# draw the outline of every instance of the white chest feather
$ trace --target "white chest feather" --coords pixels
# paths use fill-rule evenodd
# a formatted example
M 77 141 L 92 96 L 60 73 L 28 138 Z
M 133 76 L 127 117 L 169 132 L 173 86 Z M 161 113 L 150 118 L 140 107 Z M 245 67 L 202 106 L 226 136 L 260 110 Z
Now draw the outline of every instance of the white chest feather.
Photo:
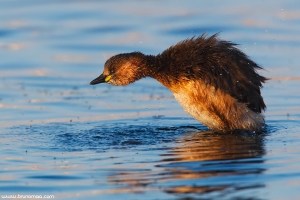
M 202 103 L 201 100 L 197 99 L 188 93 L 187 93 L 183 91 L 182 92 L 174 93 L 174 95 L 179 104 L 182 106 L 185 111 L 197 120 L 204 124 L 205 125 L 213 129 L 216 128 L 217 130 L 218 125 L 213 116 L 204 108 Z M 202 100 L 205 101 L 205 99 Z
M 185 86 L 181 85 L 180 89 L 173 90 L 173 93 L 176 99 L 186 112 L 205 125 L 212 129 L 227 130 L 240 129 L 255 130 L 259 130 L 264 123 L 263 116 L 250 110 L 246 105 L 242 103 L 238 103 L 235 99 L 219 90 L 215 90 L 213 87 L 205 85 L 200 82 L 193 82 L 191 81 L 184 85 Z

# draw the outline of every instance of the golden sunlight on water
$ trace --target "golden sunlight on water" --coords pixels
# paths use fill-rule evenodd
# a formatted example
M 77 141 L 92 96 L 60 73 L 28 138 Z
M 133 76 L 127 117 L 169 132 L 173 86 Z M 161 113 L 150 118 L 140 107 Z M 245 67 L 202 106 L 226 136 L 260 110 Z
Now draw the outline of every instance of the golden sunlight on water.
M 229 135 L 224 133 L 217 133 L 210 131 L 201 131 L 191 134 L 187 134 L 183 137 L 178 139 L 175 146 L 167 150 L 167 153 L 161 154 L 161 159 L 156 166 L 158 170 L 146 170 L 149 164 L 145 163 L 145 165 L 135 171 L 130 171 L 119 169 L 118 172 L 108 177 L 109 183 L 121 186 L 122 190 L 113 190 L 114 193 L 124 192 L 124 190 L 140 192 L 146 187 L 151 190 L 162 190 L 168 193 L 187 194 L 202 194 L 225 190 L 238 189 L 245 187 L 264 187 L 258 182 L 245 186 L 242 184 L 239 186 L 232 183 L 221 183 L 209 186 L 209 179 L 225 176 L 232 177 L 246 175 L 253 175 L 263 173 L 265 169 L 255 166 L 265 162 L 260 158 L 265 154 L 264 143 L 264 135 L 241 135 L 238 133 L 233 133 Z M 183 183 L 179 185 L 167 186 L 163 184 L 170 182 Z M 192 181 L 198 185 L 185 185 L 185 181 Z M 230 164 L 233 167 L 225 167 Z M 248 167 L 249 164 L 254 166 Z

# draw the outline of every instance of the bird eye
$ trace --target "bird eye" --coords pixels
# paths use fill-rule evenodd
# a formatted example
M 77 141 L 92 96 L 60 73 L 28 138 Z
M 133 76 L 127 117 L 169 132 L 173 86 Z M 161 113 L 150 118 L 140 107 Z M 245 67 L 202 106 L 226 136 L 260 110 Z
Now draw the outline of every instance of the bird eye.
M 110 72 L 112 74 L 116 73 L 115 72 L 115 69 L 111 69 Z

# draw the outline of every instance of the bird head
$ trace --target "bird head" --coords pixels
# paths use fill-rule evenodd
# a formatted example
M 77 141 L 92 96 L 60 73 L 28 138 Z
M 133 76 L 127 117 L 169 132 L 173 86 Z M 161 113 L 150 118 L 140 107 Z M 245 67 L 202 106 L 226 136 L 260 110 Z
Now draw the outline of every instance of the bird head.
M 112 57 L 105 62 L 103 73 L 98 77 L 89 83 L 93 85 L 101 83 L 106 83 L 117 86 L 124 86 L 134 82 L 139 79 L 145 77 L 145 74 L 141 67 L 143 62 L 144 55 L 142 53 L 136 52 L 132 52 L 134 53 L 119 54 Z

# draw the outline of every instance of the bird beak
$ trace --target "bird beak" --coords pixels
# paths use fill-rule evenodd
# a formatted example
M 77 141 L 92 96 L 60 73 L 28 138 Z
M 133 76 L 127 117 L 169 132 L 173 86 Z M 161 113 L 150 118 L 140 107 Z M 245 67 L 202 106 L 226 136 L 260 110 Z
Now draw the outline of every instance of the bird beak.
M 105 79 L 106 81 L 106 76 L 102 74 L 101 75 L 92 81 L 91 80 L 90 85 L 93 85 L 101 83 L 105 83 L 106 82 Z

